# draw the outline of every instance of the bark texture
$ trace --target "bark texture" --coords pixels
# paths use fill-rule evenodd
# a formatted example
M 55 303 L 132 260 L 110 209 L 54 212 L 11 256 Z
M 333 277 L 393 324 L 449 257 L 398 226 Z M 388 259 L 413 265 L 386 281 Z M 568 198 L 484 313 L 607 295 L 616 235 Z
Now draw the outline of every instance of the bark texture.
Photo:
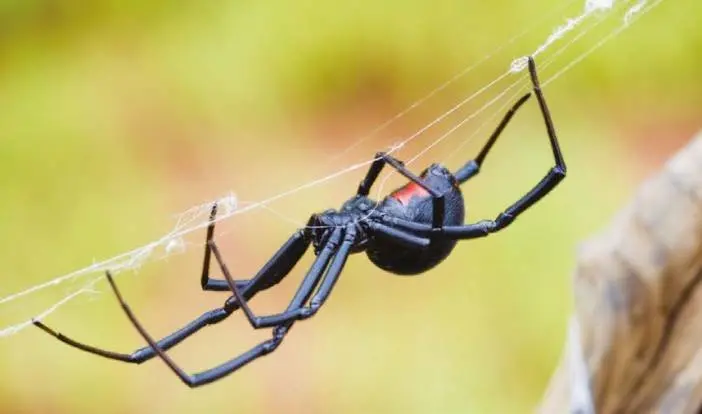
M 549 385 L 540 408 L 541 413 L 613 414 L 617 413 L 698 413 L 702 404 L 702 132 L 669 161 L 661 171 L 642 185 L 633 199 L 614 219 L 606 230 L 580 246 L 574 276 L 575 312 L 572 318 L 564 356 Z

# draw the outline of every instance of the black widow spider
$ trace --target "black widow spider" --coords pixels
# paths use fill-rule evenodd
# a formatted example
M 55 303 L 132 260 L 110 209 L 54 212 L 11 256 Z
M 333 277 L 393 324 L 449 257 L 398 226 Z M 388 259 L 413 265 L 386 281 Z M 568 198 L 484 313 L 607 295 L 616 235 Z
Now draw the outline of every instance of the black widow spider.
M 308 226 L 295 232 L 252 279 L 234 281 L 213 238 L 217 205 L 213 206 L 207 231 L 201 282 L 202 289 L 208 291 L 228 291 L 233 293 L 221 307 L 208 312 L 158 342 L 146 332 L 122 297 L 111 275 L 107 272 L 108 281 L 127 316 L 149 345 L 129 354 L 117 353 L 80 343 L 53 330 L 37 320 L 34 324 L 66 344 L 103 357 L 138 364 L 158 355 L 182 381 L 191 387 L 201 386 L 226 376 L 252 361 L 275 350 L 296 321 L 306 319 L 314 315 L 329 296 L 350 254 L 366 251 L 371 261 L 380 268 L 398 274 L 419 274 L 435 266 L 448 256 L 458 240 L 483 237 L 506 227 L 519 215 L 547 194 L 565 177 L 566 167 L 547 105 L 540 87 L 534 61 L 530 57 L 528 63 L 532 83 L 545 123 L 556 164 L 535 187 L 492 220 L 484 220 L 471 224 L 464 224 L 464 202 L 459 185 L 477 174 L 487 154 L 516 111 L 530 98 L 531 92 L 524 95 L 511 107 L 478 155 L 453 174 L 441 165 L 433 164 L 418 176 L 406 169 L 402 162 L 384 153 L 377 154 L 367 174 L 358 187 L 357 194 L 343 204 L 340 210 L 328 210 L 311 216 Z M 254 329 L 274 327 L 272 337 L 239 356 L 213 368 L 191 375 L 182 370 L 165 352 L 205 326 L 217 323 L 229 316 L 240 306 Z M 254 295 L 279 283 L 292 269 L 308 249 L 311 243 L 314 247 L 316 258 L 286 310 L 277 315 L 256 316 L 247 303 Z M 406 185 L 396 190 L 379 202 L 367 198 L 371 187 L 386 163 L 411 181 Z M 226 279 L 213 279 L 208 276 L 212 253 Z

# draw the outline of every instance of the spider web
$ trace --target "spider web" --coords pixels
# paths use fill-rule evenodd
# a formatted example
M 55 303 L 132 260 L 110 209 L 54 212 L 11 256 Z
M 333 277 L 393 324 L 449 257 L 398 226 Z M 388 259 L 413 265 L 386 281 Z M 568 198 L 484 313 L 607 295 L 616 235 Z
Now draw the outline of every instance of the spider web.
M 220 207 L 215 222 L 221 221 L 259 209 L 265 209 L 299 225 L 295 220 L 290 219 L 270 208 L 271 203 L 335 179 L 343 175 L 368 167 L 374 160 L 369 160 L 349 165 L 332 173 L 256 202 L 241 202 L 232 194 L 197 205 L 176 216 L 176 222 L 171 231 L 146 244 L 131 250 L 0 298 L 0 307 L 54 287 L 72 282 L 77 285 L 65 293 L 64 297 L 29 320 L 25 320 L 0 328 L 0 338 L 14 335 L 32 324 L 32 320 L 40 320 L 55 312 L 68 303 L 79 297 L 96 293 L 95 283 L 104 279 L 103 273 L 108 270 L 115 276 L 125 272 L 137 270 L 150 261 L 161 260 L 187 251 L 188 246 L 183 237 L 208 226 L 211 206 L 215 203 Z M 587 50 L 565 64 L 552 76 L 542 80 L 542 86 L 546 86 L 561 76 L 607 42 L 628 28 L 634 21 L 660 4 L 664 0 L 586 0 L 582 12 L 554 29 L 548 37 L 529 55 L 537 56 L 551 49 L 556 44 L 567 38 L 566 42 L 546 59 L 538 63 L 540 69 L 554 64 L 557 57 L 610 15 L 618 15 L 622 22 Z M 524 56 L 512 61 L 505 72 L 472 93 L 428 123 L 386 150 L 390 154 L 397 152 L 442 122 L 478 97 L 499 86 L 502 81 L 515 78 L 508 86 L 502 86 L 498 93 L 478 108 L 451 125 L 449 129 L 423 147 L 405 163 L 410 165 L 464 125 L 492 107 L 492 114 L 458 145 L 448 157 L 455 155 L 476 135 L 480 132 L 524 91 L 527 77 L 524 73 L 528 57 Z M 508 45 L 540 25 L 541 20 L 513 37 L 474 64 L 469 66 L 362 137 L 330 159 L 337 160 L 346 155 L 349 151 L 375 136 L 380 132 L 491 58 Z M 381 194 L 390 174 L 385 174 L 376 187 L 377 195 Z M 573 0 L 563 4 L 544 16 L 555 14 L 577 0 Z M 501 107 L 493 108 L 501 100 L 505 100 Z

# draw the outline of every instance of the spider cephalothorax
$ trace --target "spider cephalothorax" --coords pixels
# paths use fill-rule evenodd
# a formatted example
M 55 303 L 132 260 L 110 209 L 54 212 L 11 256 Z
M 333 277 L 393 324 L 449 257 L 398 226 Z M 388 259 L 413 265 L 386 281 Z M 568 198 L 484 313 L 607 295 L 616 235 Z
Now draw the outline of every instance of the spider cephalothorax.
M 206 238 L 201 284 L 203 291 L 226 291 L 232 294 L 222 307 L 209 311 L 166 338 L 156 341 L 146 332 L 122 297 L 109 273 L 107 277 L 127 316 L 149 345 L 130 354 L 116 353 L 81 343 L 54 331 L 39 321 L 34 321 L 37 326 L 67 344 L 97 355 L 126 362 L 137 363 L 159 356 L 183 382 L 192 387 L 207 384 L 231 373 L 252 361 L 275 350 L 296 321 L 314 316 L 329 296 L 350 254 L 365 251 L 372 262 L 382 269 L 398 274 L 419 274 L 435 266 L 450 254 L 458 240 L 483 237 L 507 227 L 519 215 L 547 194 L 565 177 L 566 167 L 547 105 L 539 84 L 534 61 L 530 57 L 529 68 L 533 89 L 540 107 L 556 164 L 537 185 L 493 219 L 464 224 L 464 201 L 459 185 L 476 175 L 493 145 L 514 114 L 530 97 L 531 93 L 525 95 L 512 106 L 475 159 L 469 161 L 454 173 L 435 163 L 418 176 L 407 169 L 402 162 L 385 153 L 378 153 L 356 193 L 338 210 L 328 210 L 311 216 L 306 227 L 295 232 L 259 271 L 252 279 L 234 281 L 213 239 L 217 206 L 213 206 Z M 213 368 L 189 376 L 164 352 L 206 326 L 217 323 L 230 315 L 241 308 L 254 328 L 274 327 L 272 337 L 233 359 Z M 254 295 L 279 283 L 293 268 L 311 245 L 316 257 L 287 308 L 280 313 L 266 316 L 256 316 L 247 303 Z M 371 188 L 386 164 L 410 180 L 408 184 L 392 192 L 378 203 L 368 198 Z M 209 278 L 210 261 L 213 254 L 225 279 Z

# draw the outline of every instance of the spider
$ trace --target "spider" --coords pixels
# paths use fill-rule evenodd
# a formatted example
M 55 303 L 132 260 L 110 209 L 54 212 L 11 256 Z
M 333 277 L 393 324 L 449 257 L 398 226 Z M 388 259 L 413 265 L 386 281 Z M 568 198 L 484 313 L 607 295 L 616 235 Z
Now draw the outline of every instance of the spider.
M 55 331 L 36 319 L 34 324 L 64 343 L 87 352 L 111 359 L 139 364 L 158 355 L 187 386 L 195 387 L 210 383 L 234 372 L 250 362 L 275 350 L 296 321 L 304 320 L 314 315 L 326 301 L 339 277 L 350 254 L 365 251 L 372 262 L 382 269 L 399 275 L 412 275 L 422 273 L 436 266 L 450 254 L 458 240 L 485 237 L 506 227 L 522 213 L 551 191 L 566 176 L 566 167 L 547 105 L 540 86 L 534 61 L 530 56 L 528 64 L 532 86 L 540 107 L 555 160 L 555 166 L 527 193 L 492 220 L 484 220 L 464 225 L 464 200 L 459 186 L 478 173 L 488 153 L 517 110 L 530 98 L 531 92 L 521 97 L 504 116 L 476 158 L 469 161 L 454 173 L 439 164 L 432 164 L 418 176 L 407 169 L 402 162 L 385 153 L 378 153 L 353 197 L 344 203 L 340 210 L 328 210 L 311 216 L 306 227 L 295 232 L 252 279 L 234 281 L 213 238 L 217 205 L 212 206 L 206 240 L 200 286 L 206 291 L 226 291 L 232 294 L 221 307 L 209 311 L 158 342 L 145 330 L 121 295 L 110 273 L 105 273 L 116 297 L 126 314 L 148 345 L 130 354 L 113 352 L 79 342 Z M 233 359 L 213 368 L 191 375 L 187 373 L 165 352 L 204 327 L 221 322 L 240 307 L 254 329 L 272 327 L 272 337 Z M 279 283 L 295 266 L 311 245 L 316 257 L 287 308 L 281 313 L 264 316 L 255 315 L 247 302 L 258 293 Z M 406 185 L 392 192 L 379 203 L 368 198 L 369 191 L 386 164 L 410 180 Z M 209 271 L 212 254 L 225 279 L 210 278 Z

